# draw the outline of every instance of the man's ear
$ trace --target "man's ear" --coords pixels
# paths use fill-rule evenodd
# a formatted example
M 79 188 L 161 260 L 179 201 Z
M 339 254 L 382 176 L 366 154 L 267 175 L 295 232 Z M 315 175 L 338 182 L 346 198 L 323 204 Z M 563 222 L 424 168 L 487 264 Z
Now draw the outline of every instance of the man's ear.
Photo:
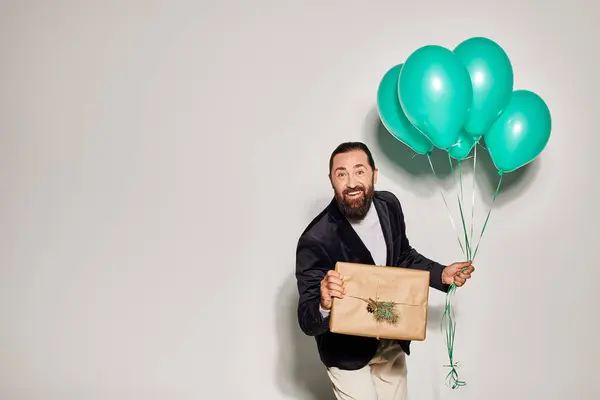
M 375 168 L 373 174 L 374 174 L 373 176 L 373 180 L 374 184 L 377 184 L 378 174 L 378 170 L 379 169 Z

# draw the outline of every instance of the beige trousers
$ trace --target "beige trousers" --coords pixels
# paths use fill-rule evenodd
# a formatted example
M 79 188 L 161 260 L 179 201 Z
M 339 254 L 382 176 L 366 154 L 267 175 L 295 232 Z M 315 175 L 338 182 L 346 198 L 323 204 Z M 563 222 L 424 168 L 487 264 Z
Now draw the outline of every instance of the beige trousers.
M 405 354 L 399 345 L 383 339 L 377 352 L 368 365 L 358 370 L 349 371 L 336 368 L 328 368 L 327 372 L 332 383 L 335 395 L 338 400 L 405 400 L 407 391 L 407 372 Z

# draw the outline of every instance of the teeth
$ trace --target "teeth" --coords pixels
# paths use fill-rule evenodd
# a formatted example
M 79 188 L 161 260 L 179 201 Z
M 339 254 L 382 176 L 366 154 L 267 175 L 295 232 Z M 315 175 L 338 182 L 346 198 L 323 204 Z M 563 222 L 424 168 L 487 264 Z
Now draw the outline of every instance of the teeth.
M 349 192 L 348 194 L 351 196 L 357 195 L 361 193 L 360 191 L 356 191 L 354 192 Z

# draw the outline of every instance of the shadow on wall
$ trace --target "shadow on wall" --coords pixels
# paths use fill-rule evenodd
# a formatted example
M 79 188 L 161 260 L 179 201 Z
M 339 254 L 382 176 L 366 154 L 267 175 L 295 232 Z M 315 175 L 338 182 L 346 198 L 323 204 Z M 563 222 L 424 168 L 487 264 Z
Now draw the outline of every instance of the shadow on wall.
M 297 315 L 298 296 L 295 278 L 292 274 L 286 281 L 279 291 L 277 310 L 277 324 L 279 343 L 279 356 L 276 380 L 281 391 L 291 398 L 301 400 L 335 400 L 331 386 L 324 366 L 320 360 L 314 338 L 306 336 L 301 330 L 298 324 Z
M 326 370 L 319 357 L 315 339 L 304 334 L 300 328 L 297 317 L 297 309 L 299 296 L 294 273 L 296 266 L 292 264 L 288 277 L 280 289 L 278 294 L 276 307 L 278 347 L 279 351 L 276 373 L 276 381 L 282 393 L 296 400 L 336 400 Z M 307 220 L 307 224 L 325 207 L 329 204 L 332 198 L 319 198 L 309 206 L 310 211 Z
M 441 329 L 441 322 L 445 309 L 445 304 L 438 305 L 429 305 L 427 312 L 427 330 L 433 333 L 439 333 Z M 457 314 L 455 311 L 455 316 Z
M 440 187 L 445 190 L 456 189 L 458 184 L 458 178 L 456 174 L 453 177 L 447 153 L 437 148 L 432 152 L 431 158 L 434 169 L 438 177 L 437 183 L 434 178 L 432 170 L 427 157 L 417 154 L 390 134 L 382 124 L 378 115 L 377 108 L 373 107 L 366 117 L 365 128 L 365 141 L 371 148 L 380 169 L 384 169 L 382 173 L 404 187 L 422 196 L 438 195 Z M 496 200 L 495 207 L 500 207 L 522 195 L 532 183 L 539 169 L 539 158 L 533 162 L 519 169 L 504 176 L 500 192 Z M 487 207 L 492 204 L 492 198 L 498 184 L 499 178 L 497 171 L 488 153 L 483 146 L 479 146 L 477 150 L 476 183 L 476 190 L 482 191 L 482 197 Z M 472 185 L 473 159 L 462 161 L 463 179 L 463 185 Z M 453 169 L 456 173 L 456 161 Z

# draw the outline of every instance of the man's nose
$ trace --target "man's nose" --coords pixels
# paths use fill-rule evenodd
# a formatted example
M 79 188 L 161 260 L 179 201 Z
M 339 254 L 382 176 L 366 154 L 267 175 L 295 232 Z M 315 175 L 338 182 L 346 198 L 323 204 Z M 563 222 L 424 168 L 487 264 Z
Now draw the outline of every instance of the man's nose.
M 347 186 L 350 188 L 352 188 L 356 187 L 357 182 L 358 182 L 357 178 L 353 175 L 349 175 L 348 184 Z

